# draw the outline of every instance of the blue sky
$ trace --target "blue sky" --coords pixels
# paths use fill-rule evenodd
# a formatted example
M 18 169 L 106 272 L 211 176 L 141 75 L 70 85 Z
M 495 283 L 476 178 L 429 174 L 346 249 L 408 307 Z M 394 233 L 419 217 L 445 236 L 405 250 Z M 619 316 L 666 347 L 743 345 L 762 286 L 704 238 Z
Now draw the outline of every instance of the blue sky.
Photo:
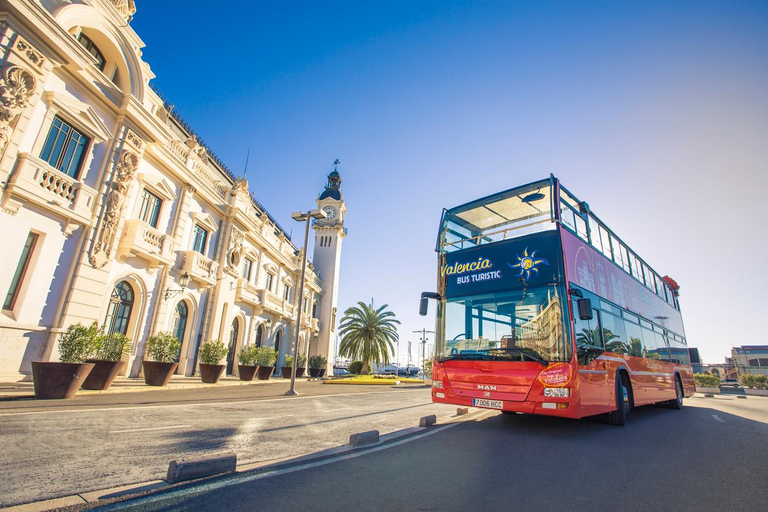
M 417 316 L 419 292 L 436 288 L 435 238 L 441 209 L 554 174 L 657 270 L 678 280 L 689 345 L 699 347 L 705 360 L 720 363 L 732 345 L 768 343 L 761 320 L 766 312 L 766 232 L 768 176 L 768 2 L 500 2 L 227 2 L 227 10 L 202 1 L 140 2 L 132 26 L 145 42 L 144 57 L 158 76 L 153 82 L 234 172 L 241 172 L 250 145 L 248 177 L 251 190 L 300 244 L 300 229 L 288 214 L 313 205 L 335 158 L 340 158 L 349 235 L 344 241 L 339 309 L 361 300 L 388 303 L 402 321 L 401 352 L 415 329 L 433 329 L 433 319 Z

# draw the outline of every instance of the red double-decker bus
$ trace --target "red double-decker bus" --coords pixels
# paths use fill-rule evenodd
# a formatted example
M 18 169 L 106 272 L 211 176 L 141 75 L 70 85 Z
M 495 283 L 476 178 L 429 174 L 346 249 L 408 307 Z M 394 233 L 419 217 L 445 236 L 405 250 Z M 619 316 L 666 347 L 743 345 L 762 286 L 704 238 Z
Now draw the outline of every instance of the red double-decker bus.
M 623 425 L 633 407 L 662 402 L 678 410 L 695 389 L 675 281 L 654 271 L 592 212 L 587 203 L 579 200 L 553 177 L 490 196 L 444 211 L 438 238 L 438 291 L 422 293 L 421 314 L 426 315 L 428 299 L 437 299 L 435 362 L 433 366 L 432 398 L 434 402 L 496 409 L 506 413 L 528 413 L 575 418 L 607 413 L 611 424 Z

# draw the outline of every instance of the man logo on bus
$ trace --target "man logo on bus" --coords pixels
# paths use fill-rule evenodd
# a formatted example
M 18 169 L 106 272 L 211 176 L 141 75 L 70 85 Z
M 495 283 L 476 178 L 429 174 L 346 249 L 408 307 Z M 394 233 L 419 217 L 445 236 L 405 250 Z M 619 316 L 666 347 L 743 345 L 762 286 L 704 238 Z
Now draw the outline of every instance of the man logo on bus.
M 529 256 L 528 251 L 528 247 L 525 248 L 523 256 L 517 255 L 518 263 L 514 265 L 508 262 L 507 264 L 512 268 L 520 267 L 520 272 L 517 277 L 522 277 L 524 282 L 527 282 L 534 271 L 537 275 L 538 273 L 537 265 L 542 264 L 549 266 L 547 260 L 541 258 L 537 259 L 535 255 L 539 250 L 534 250 Z

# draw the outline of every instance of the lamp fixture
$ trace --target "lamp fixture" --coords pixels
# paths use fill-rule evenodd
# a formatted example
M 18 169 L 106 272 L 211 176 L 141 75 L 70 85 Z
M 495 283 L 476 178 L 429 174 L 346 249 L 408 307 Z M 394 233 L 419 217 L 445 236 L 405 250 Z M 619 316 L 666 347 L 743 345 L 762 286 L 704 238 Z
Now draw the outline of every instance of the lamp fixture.
M 538 201 L 545 198 L 545 197 L 546 196 L 538 191 L 527 195 L 520 200 L 525 203 L 530 203 Z
M 180 289 L 176 289 L 166 288 L 164 295 L 164 299 L 167 300 L 181 293 L 189 286 L 190 276 L 188 272 L 185 272 L 180 276 L 179 281 Z

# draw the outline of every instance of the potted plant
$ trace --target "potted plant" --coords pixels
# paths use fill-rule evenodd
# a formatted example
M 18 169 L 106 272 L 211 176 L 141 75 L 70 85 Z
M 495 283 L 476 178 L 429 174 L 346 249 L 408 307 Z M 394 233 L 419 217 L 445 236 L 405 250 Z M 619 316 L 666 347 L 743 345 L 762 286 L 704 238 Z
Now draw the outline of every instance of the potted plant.
M 308 361 L 309 365 L 309 375 L 313 378 L 317 378 L 321 376 L 321 370 L 324 369 L 327 363 L 327 359 L 319 355 L 314 355 L 309 357 Z
M 93 354 L 95 343 L 100 331 L 95 321 L 90 327 L 86 327 L 79 323 L 70 325 L 65 332 L 61 334 L 59 341 L 60 362 L 54 362 L 32 361 L 32 368 L 35 397 L 39 399 L 67 399 L 73 397 L 94 366 L 94 364 L 84 362 Z
M 172 375 L 178 366 L 178 359 L 181 346 L 180 342 L 174 335 L 169 332 L 161 332 L 153 335 L 146 340 L 145 352 L 147 359 L 143 360 L 143 368 L 145 384 L 155 386 L 163 386 L 168 383 Z
M 286 355 L 285 357 L 284 364 L 281 368 L 282 377 L 285 379 L 290 379 L 293 365 L 293 355 Z
M 127 363 L 123 358 L 130 350 L 131 339 L 118 331 L 111 334 L 105 333 L 101 328 L 96 339 L 95 352 L 92 358 L 85 361 L 95 365 L 83 383 L 81 388 L 92 390 L 104 390 L 108 389 L 117 376 L 123 371 Z
M 227 356 L 228 350 L 224 343 L 218 340 L 210 340 L 202 344 L 200 351 L 200 362 L 199 366 L 201 379 L 203 383 L 217 383 L 221 377 L 226 367 L 224 364 L 221 364 L 222 360 Z
M 267 347 L 263 347 L 258 350 L 258 355 L 256 361 L 258 366 L 257 377 L 260 380 L 269 380 L 274 370 L 277 357 L 277 353 L 273 348 Z
M 304 354 L 299 354 L 298 357 L 298 366 L 296 370 L 296 377 L 303 377 L 303 376 L 305 372 L 307 362 L 307 358 Z
M 238 365 L 238 372 L 240 380 L 245 381 L 251 381 L 254 377 L 258 367 L 257 360 L 259 349 L 256 345 L 248 345 L 243 347 L 238 355 L 239 364 Z

